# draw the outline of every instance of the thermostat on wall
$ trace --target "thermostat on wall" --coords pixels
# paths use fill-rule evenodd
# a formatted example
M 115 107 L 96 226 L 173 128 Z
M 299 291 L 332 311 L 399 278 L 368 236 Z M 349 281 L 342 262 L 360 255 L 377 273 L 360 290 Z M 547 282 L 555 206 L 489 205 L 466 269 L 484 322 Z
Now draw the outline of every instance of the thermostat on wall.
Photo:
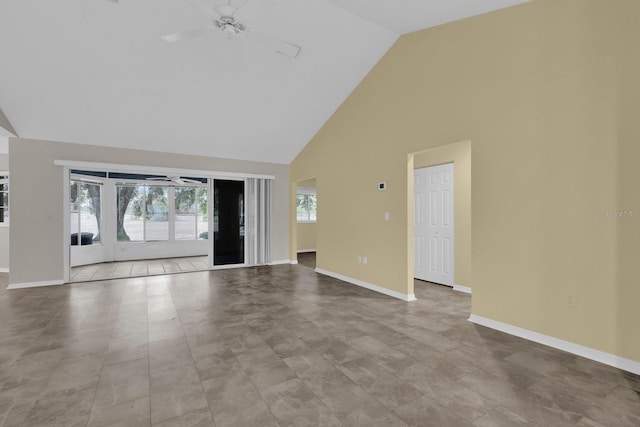
M 387 189 L 387 183 L 385 182 L 379 182 L 378 185 L 378 189 L 379 191 L 383 191 Z

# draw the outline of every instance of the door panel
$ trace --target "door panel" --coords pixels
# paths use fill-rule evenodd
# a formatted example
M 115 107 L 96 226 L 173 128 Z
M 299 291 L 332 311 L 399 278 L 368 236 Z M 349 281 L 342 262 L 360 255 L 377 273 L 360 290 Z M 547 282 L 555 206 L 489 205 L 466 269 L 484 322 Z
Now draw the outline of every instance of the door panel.
M 414 218 L 415 264 L 414 277 L 423 280 L 452 286 L 454 282 L 454 235 L 453 176 L 454 168 L 453 163 L 414 170 Z
M 214 257 L 214 265 L 219 265 L 242 264 L 245 262 L 244 209 L 244 181 L 222 180 L 215 179 L 214 182 L 214 237 L 213 241 Z

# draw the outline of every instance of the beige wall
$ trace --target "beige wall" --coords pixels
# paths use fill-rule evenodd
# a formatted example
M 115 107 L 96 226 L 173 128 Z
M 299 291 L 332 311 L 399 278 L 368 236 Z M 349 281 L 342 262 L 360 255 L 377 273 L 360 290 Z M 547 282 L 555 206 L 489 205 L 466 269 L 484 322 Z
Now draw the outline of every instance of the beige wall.
M 471 269 L 471 141 L 454 143 L 413 154 L 413 168 L 416 169 L 454 162 L 454 284 L 472 288 Z M 409 215 L 413 215 L 413 191 L 410 187 L 409 192 L 409 205 L 407 210 Z M 409 226 L 409 241 L 412 242 L 413 229 Z M 413 265 L 409 265 L 409 281 L 413 274 Z M 413 176 L 409 175 L 409 188 L 412 184 Z M 407 224 L 413 224 L 414 220 L 408 219 Z M 409 263 L 413 263 L 413 259 L 409 259 Z
M 637 43 L 640 38 L 640 27 L 637 23 L 638 8 L 619 15 L 622 24 L 619 29 L 624 42 L 622 46 L 623 52 L 629 54 L 624 56 L 625 61 L 619 70 L 619 85 L 616 95 L 620 97 L 620 103 L 623 107 L 618 110 L 617 125 L 619 133 L 619 144 L 617 160 L 617 201 L 614 208 L 622 212 L 624 216 L 609 217 L 608 222 L 614 222 L 617 229 L 617 249 L 614 253 L 618 263 L 618 275 L 615 285 L 617 289 L 617 325 L 616 344 L 618 348 L 617 354 L 625 355 L 640 360 L 640 340 L 638 336 L 638 325 L 640 325 L 640 264 L 637 259 L 640 252 L 640 169 L 637 164 L 640 157 L 640 85 L 637 80 L 640 75 L 640 56 L 637 50 Z
M 289 207 L 288 190 L 289 186 L 288 165 L 283 165 L 152 152 L 13 138 L 9 143 L 9 158 L 11 174 L 11 205 L 12 212 L 10 238 L 11 251 L 10 268 L 10 284 L 63 280 L 63 245 L 67 238 L 63 234 L 63 167 L 53 165 L 55 160 L 66 160 L 206 170 L 222 172 L 236 172 L 275 175 L 271 252 L 273 261 L 288 260 L 289 249 L 288 242 Z
M 458 141 L 472 140 L 472 260 L 473 314 L 640 361 L 640 341 L 637 336 L 640 270 L 637 261 L 640 218 L 611 219 L 602 214 L 606 209 L 638 209 L 638 105 L 638 31 L 635 19 L 640 13 L 640 2 L 633 0 L 603 1 L 595 0 L 537 1 L 403 36 L 357 88 L 291 165 L 291 181 L 316 176 L 322 219 L 318 224 L 318 267 L 404 293 L 413 292 L 407 271 L 412 254 L 408 239 L 408 154 Z M 357 254 L 369 255 L 369 265 L 356 264 Z M 378 192 L 375 183 L 386 179 L 389 191 Z M 569 295 L 577 301 L 576 307 L 566 306 Z M 383 221 L 383 211 L 391 211 L 391 221 Z
M 297 251 L 308 251 L 316 249 L 317 234 L 317 230 L 316 223 L 297 223 Z

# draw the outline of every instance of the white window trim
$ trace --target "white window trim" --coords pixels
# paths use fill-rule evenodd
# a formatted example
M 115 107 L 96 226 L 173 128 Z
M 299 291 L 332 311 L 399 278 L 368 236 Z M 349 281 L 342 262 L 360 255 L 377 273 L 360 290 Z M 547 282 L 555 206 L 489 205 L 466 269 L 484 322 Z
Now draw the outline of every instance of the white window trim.
M 196 176 L 204 178 L 229 179 L 243 180 L 247 178 L 275 179 L 274 175 L 257 174 L 240 172 L 228 172 L 182 168 L 174 168 L 151 166 L 133 165 L 76 161 L 56 159 L 53 165 L 61 166 L 76 170 L 98 170 L 108 172 L 135 173 L 159 175 L 160 174 L 186 176 Z

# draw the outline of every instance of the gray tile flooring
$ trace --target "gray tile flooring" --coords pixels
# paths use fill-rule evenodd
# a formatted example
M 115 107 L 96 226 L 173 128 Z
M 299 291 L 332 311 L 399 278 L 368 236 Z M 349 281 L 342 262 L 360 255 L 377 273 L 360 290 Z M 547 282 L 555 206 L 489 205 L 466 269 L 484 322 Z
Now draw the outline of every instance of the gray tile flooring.
M 297 256 L 297 260 L 299 264 L 310 268 L 315 269 L 316 265 L 316 252 L 306 252 L 304 253 L 298 253 Z
M 439 286 L 416 282 L 417 301 L 408 304 L 322 275 L 303 265 L 277 266 L 187 273 L 18 290 L 0 290 L 0 424 L 6 426 L 314 426 L 581 426 L 640 426 L 640 378 L 615 369 L 469 323 L 470 296 Z
M 207 270 L 209 269 L 208 260 L 208 256 L 198 256 L 196 257 L 183 257 L 145 260 L 131 261 L 124 261 L 101 263 L 75 267 L 71 267 L 71 273 L 70 277 L 72 282 L 79 282 L 105 280 L 119 278 L 138 277 Z

